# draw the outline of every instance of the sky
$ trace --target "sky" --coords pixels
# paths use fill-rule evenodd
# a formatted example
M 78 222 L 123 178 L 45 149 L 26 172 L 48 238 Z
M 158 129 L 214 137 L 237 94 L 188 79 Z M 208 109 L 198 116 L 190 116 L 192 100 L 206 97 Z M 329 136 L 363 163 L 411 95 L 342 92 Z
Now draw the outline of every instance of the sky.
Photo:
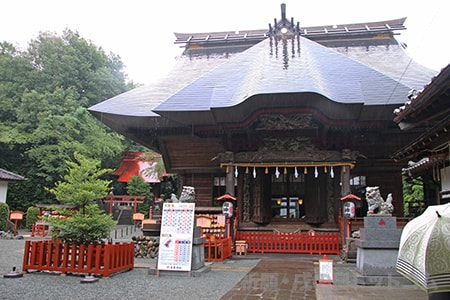
M 434 70 L 439 71 L 450 63 L 450 41 L 448 37 L 450 1 L 442 0 L 412 1 L 408 0 L 378 0 L 374 1 L 352 0 L 323 0 L 319 1 L 283 0 L 127 0 L 13 0 L 0 3 L 0 41 L 6 41 L 25 50 L 30 41 L 38 36 L 40 32 L 49 31 L 61 34 L 64 29 L 71 29 L 108 53 L 119 55 L 125 65 L 125 72 L 134 83 L 147 84 L 158 80 L 170 71 L 175 62 L 175 57 L 183 52 L 179 45 L 174 45 L 175 37 L 173 32 L 186 33 L 238 30 L 264 29 L 274 22 L 274 18 L 281 19 L 281 3 L 286 3 L 286 17 L 300 23 L 301 27 L 381 21 L 407 17 L 405 24 L 407 30 L 400 31 L 399 40 L 408 45 L 408 52 L 414 60 Z

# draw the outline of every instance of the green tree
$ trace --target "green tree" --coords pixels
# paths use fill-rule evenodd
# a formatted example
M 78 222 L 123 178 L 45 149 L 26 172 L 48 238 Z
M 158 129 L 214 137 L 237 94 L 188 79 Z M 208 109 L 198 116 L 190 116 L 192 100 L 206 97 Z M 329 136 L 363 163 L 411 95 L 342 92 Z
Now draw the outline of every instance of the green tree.
M 137 196 L 145 196 L 149 200 L 152 196 L 151 188 L 150 186 L 144 179 L 139 176 L 133 175 L 128 183 L 127 187 L 128 195 Z
M 135 196 L 145 196 L 144 203 L 140 205 L 138 211 L 145 214 L 149 211 L 149 207 L 153 204 L 152 197 L 153 199 L 153 193 L 152 193 L 150 185 L 143 179 L 139 176 L 133 175 L 128 183 L 127 188 L 128 195 Z
M 84 214 L 71 210 L 62 211 L 68 218 L 49 218 L 47 219 L 54 228 L 53 237 L 61 239 L 64 243 L 73 244 L 85 244 L 98 243 L 110 237 L 110 233 L 116 223 L 110 216 L 105 214 L 96 204 L 90 204 L 85 207 L 85 212 Z
M 49 190 L 56 196 L 57 200 L 64 204 L 73 205 L 82 208 L 79 210 L 69 210 L 61 211 L 61 213 L 67 215 L 67 218 L 47 218 L 47 220 L 54 228 L 56 237 L 67 243 L 84 244 L 94 243 L 109 237 L 110 232 L 116 223 L 111 217 L 100 210 L 96 202 L 108 194 L 110 181 L 99 179 L 102 175 L 110 171 L 99 167 L 101 161 L 86 158 L 75 152 L 76 161 L 67 161 L 68 172 L 64 177 L 64 181 L 58 181 L 55 187 Z
M 40 33 L 37 38 L 31 40 L 26 50 L 21 50 L 7 42 L 0 43 L 0 129 L 0 154 L 2 158 L 2 167 L 25 176 L 28 180 L 22 184 L 13 186 L 9 189 L 7 203 L 14 209 L 24 210 L 36 203 L 56 203 L 55 196 L 47 189 L 64 176 L 65 169 L 61 162 L 74 159 L 73 153 L 77 152 L 87 157 L 100 159 L 104 168 L 116 167 L 121 153 L 128 147 L 129 141 L 107 128 L 87 112 L 87 107 L 135 87 L 132 82 L 126 82 L 127 77 L 123 70 L 123 64 L 118 56 L 112 53 L 106 54 L 103 49 L 84 39 L 76 32 L 67 29 L 60 35 L 47 32 Z
M 100 101 L 123 92 L 125 85 L 126 76 L 123 72 L 123 63 L 117 55 L 111 53 L 108 55 L 100 48 L 80 37 L 79 33 L 67 29 L 59 36 L 51 32 L 43 32 L 35 39 L 30 42 L 27 53 L 27 56 L 35 71 L 32 80 L 36 84 L 33 88 L 40 92 L 52 91 L 58 88 L 68 89 L 74 87 L 87 106 L 92 105 Z
M 68 168 L 68 172 L 64 177 L 64 181 L 58 181 L 55 187 L 49 190 L 56 196 L 58 201 L 64 204 L 74 205 L 80 207 L 83 213 L 87 205 L 94 203 L 97 200 L 101 200 L 104 196 L 108 194 L 109 190 L 110 181 L 99 179 L 102 175 L 111 171 L 108 169 L 100 169 L 100 160 L 89 159 L 80 154 L 75 153 L 75 157 L 76 161 L 66 161 Z
M 404 207 L 405 215 L 408 216 L 414 217 L 421 213 L 421 211 L 423 208 L 424 193 L 423 188 L 423 181 L 421 177 L 413 178 L 408 177 L 404 176 L 403 179 L 403 187 L 404 203 Z

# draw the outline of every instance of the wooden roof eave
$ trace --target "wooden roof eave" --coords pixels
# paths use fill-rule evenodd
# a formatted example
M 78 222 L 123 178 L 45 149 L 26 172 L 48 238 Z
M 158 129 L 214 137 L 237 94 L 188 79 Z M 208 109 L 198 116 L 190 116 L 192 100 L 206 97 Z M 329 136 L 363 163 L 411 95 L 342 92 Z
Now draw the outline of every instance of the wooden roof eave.
M 421 155 L 426 155 L 429 153 L 437 153 L 443 151 L 448 151 L 448 147 L 450 146 L 450 115 L 449 115 L 443 119 L 416 139 L 392 155 L 392 158 L 397 162 L 415 158 Z M 421 154 L 425 152 L 425 154 Z
M 22 176 L 6 170 L 0 168 L 0 181 L 7 182 L 11 182 L 11 183 L 15 182 L 19 182 L 27 180 L 26 178 Z
M 449 157 L 449 153 L 440 153 L 442 154 L 437 154 L 425 157 L 415 163 L 412 163 L 406 167 L 402 169 L 402 172 L 408 173 L 410 176 L 413 175 L 417 175 L 422 174 L 434 167 L 438 166 L 442 166 L 443 162 L 445 162 Z
M 410 123 L 408 119 L 413 116 L 413 119 L 419 119 L 422 111 L 427 111 L 423 109 L 431 102 L 438 97 L 443 94 L 450 95 L 450 63 L 431 81 L 417 97 L 394 117 L 394 122 L 400 124 L 401 122 L 405 123 Z
M 320 94 L 313 92 L 302 92 L 298 93 L 286 93 L 259 95 L 254 95 L 250 97 L 243 102 L 231 107 L 217 108 L 213 108 L 212 112 L 217 123 L 222 124 L 240 124 L 247 126 L 262 114 L 273 113 L 287 114 L 291 113 L 300 112 L 314 114 L 319 119 L 325 123 L 332 125 L 336 122 L 340 123 L 343 121 L 352 122 L 360 117 L 364 104 L 360 103 L 345 104 L 333 101 Z M 272 105 L 276 96 L 276 108 Z
M 304 27 L 300 29 L 302 36 L 312 39 L 319 38 L 325 36 L 341 35 L 342 36 L 355 36 L 363 34 L 372 34 L 389 33 L 393 34 L 394 31 L 403 30 L 407 29 L 404 25 L 406 18 L 400 18 L 391 20 L 375 22 L 333 25 L 317 26 Z M 179 33 L 175 32 L 176 39 L 175 44 L 193 44 L 198 43 L 202 44 L 230 40 L 243 40 L 252 38 L 256 40 L 261 40 L 268 37 L 268 29 L 259 29 L 257 30 L 228 31 L 214 32 L 190 33 Z

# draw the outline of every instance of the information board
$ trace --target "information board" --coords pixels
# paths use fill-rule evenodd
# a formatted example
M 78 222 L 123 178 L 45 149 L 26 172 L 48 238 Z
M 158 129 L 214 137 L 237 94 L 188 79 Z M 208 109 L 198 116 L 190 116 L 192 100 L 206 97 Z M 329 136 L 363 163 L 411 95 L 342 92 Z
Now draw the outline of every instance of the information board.
M 325 256 L 324 259 L 320 259 L 319 262 L 319 280 L 317 280 L 317 283 L 328 284 L 333 284 L 333 279 L 334 281 L 333 274 L 333 260 L 329 260 Z
M 164 203 L 162 213 L 159 251 L 158 258 L 158 270 L 173 271 L 191 271 L 192 247 L 194 226 L 195 204 L 193 203 Z
M 22 220 L 23 218 L 24 212 L 20 211 L 16 211 L 18 210 L 14 211 L 11 211 L 10 214 L 10 220 Z

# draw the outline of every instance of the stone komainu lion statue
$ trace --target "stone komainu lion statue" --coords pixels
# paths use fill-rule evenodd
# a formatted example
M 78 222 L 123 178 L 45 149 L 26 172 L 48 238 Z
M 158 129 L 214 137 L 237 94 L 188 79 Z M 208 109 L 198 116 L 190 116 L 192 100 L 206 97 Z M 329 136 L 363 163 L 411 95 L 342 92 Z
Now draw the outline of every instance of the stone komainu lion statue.
M 368 204 L 368 210 L 367 215 L 372 215 L 376 214 L 381 215 L 391 215 L 394 208 L 392 203 L 393 199 L 391 193 L 388 194 L 386 201 L 382 198 L 378 185 L 374 187 L 366 187 L 366 200 Z
M 179 202 L 184 203 L 194 203 L 195 201 L 195 188 L 191 186 L 183 186 L 181 194 L 179 200 Z

